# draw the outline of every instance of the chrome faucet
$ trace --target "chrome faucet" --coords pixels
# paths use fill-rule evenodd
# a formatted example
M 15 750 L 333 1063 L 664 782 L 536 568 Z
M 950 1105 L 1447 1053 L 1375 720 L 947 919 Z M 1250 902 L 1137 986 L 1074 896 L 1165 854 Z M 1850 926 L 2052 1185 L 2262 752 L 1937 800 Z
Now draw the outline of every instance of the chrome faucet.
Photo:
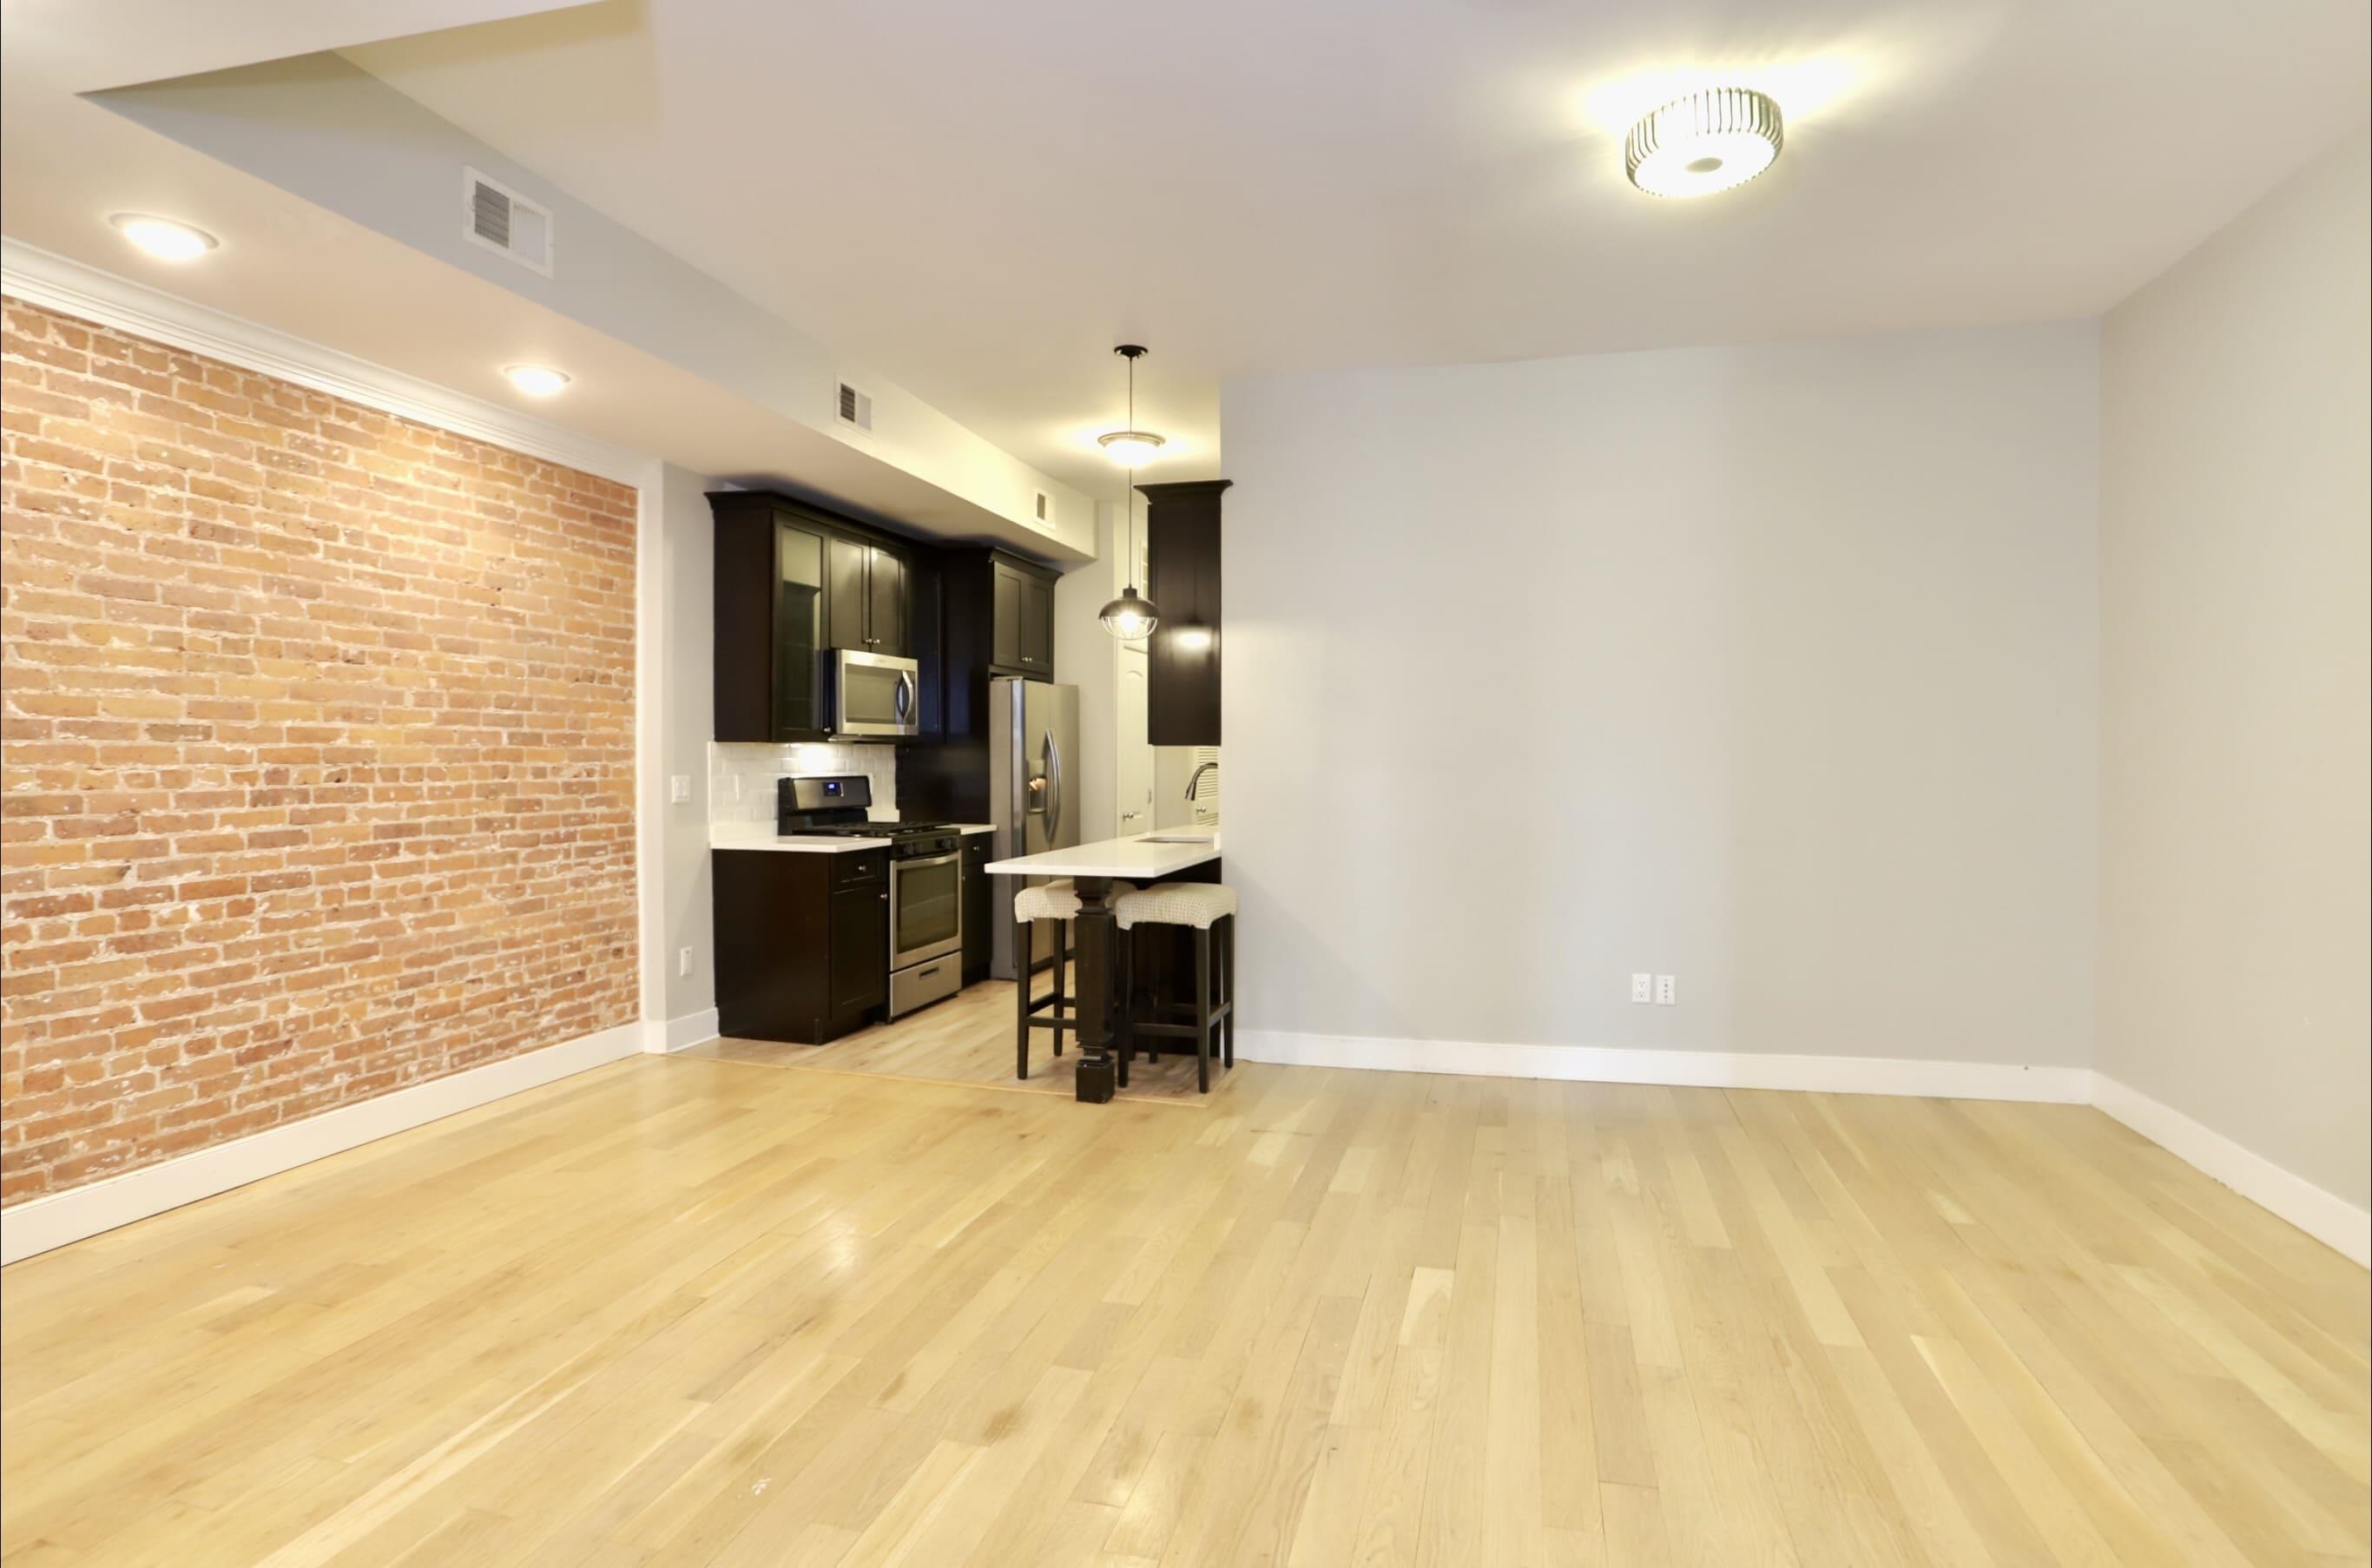
M 1190 802 L 1196 801 L 1199 784 L 1204 774 L 1216 769 L 1220 765 L 1215 761 L 1206 761 L 1194 769 L 1185 788 L 1184 798 Z

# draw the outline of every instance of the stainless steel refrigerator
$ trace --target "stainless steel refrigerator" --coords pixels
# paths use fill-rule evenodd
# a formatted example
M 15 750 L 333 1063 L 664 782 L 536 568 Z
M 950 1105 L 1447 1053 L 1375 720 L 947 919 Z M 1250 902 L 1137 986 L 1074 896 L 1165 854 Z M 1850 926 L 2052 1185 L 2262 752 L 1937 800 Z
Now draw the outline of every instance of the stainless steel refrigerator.
M 994 830 L 994 857 L 998 859 L 1074 846 L 1081 842 L 1077 688 L 1003 676 L 990 680 L 990 820 Z M 1002 876 L 993 897 L 991 973 L 1001 980 L 1014 978 L 1015 956 L 1008 898 L 1023 882 Z M 1033 937 L 1033 953 L 1052 953 L 1052 931 L 1041 931 Z

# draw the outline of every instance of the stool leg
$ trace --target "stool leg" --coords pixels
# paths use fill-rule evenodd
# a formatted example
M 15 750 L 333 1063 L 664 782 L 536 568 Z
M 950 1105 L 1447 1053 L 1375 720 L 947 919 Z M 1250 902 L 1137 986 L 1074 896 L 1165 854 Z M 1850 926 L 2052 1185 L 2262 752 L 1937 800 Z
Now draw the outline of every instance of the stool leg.
M 1208 1094 L 1209 1077 L 1213 1002 L 1212 984 L 1212 941 L 1210 928 L 1197 927 L 1194 937 L 1196 974 L 1195 1002 L 1198 1092 Z
M 1016 966 L 1017 1028 L 1017 1078 L 1025 1079 L 1029 1076 L 1032 946 L 1030 923 L 1016 919 L 1013 944 Z
M 1115 930 L 1114 939 L 1118 948 L 1119 989 L 1120 1005 L 1113 1020 L 1113 1031 L 1122 1060 L 1131 1060 L 1135 1053 L 1134 970 L 1134 932 Z
M 1053 985 L 1054 1005 L 1058 1018 L 1068 1004 L 1069 925 L 1067 922 L 1056 922 L 1053 947 L 1054 981 Z M 1058 1022 L 1052 1033 L 1055 1056 L 1060 1057 L 1064 1050 L 1064 1026 Z
M 1236 1025 L 1235 992 L 1236 966 L 1236 923 L 1233 914 L 1223 919 L 1222 957 L 1223 996 L 1227 1008 L 1223 1026 L 1223 1065 L 1231 1070 L 1233 1064 Z

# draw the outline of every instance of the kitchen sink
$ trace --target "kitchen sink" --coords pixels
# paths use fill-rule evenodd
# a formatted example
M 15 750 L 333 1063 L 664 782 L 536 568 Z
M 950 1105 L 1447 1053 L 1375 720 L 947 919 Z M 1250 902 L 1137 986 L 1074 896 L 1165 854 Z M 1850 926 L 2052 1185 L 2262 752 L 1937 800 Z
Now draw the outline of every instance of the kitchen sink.
M 1142 836 L 1139 842 L 1150 843 L 1179 844 L 1210 844 L 1215 842 L 1215 833 L 1149 833 Z

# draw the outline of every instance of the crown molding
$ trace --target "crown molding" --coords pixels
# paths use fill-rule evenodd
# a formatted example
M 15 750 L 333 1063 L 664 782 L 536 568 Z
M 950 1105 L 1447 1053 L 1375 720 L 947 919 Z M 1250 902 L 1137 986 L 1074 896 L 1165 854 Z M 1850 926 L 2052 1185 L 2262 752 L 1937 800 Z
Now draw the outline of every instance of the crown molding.
M 654 468 L 650 458 L 162 291 L 10 238 L 0 238 L 0 294 L 231 364 L 390 413 L 630 485 L 645 484 Z

